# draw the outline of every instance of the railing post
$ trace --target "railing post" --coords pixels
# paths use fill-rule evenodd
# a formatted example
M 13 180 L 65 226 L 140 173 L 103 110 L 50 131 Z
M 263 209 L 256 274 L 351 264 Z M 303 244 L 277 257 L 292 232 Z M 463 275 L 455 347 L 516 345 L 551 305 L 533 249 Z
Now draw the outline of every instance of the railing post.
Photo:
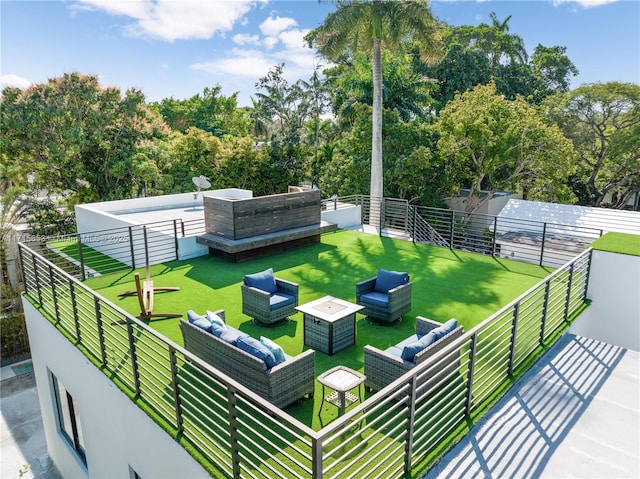
M 106 345 L 105 344 L 103 324 L 101 311 L 100 304 L 98 297 L 94 295 L 94 304 L 96 315 L 96 322 L 100 348 L 101 358 L 103 367 L 107 365 Z
M 82 247 L 81 235 L 79 232 L 77 235 L 78 252 L 81 270 L 81 276 L 83 281 L 86 280 L 85 266 Z
M 465 406 L 465 416 L 469 417 L 471 412 L 472 406 L 472 397 L 474 372 L 475 362 L 475 358 L 477 342 L 477 333 L 474 333 L 471 337 L 470 353 L 469 362 L 469 366 L 467 382 L 467 396 Z
M 174 235 L 175 255 L 175 259 L 179 261 L 179 244 L 177 226 L 177 218 L 173 220 L 174 231 Z
M 404 468 L 405 476 L 410 477 L 412 467 L 413 445 L 413 440 L 415 425 L 415 414 L 416 392 L 417 385 L 416 382 L 416 376 L 415 374 L 411 376 L 410 389 L 411 387 L 410 400 L 408 406 L 409 406 L 408 425 L 406 432 L 407 432 L 407 438 L 405 444 L 405 453 Z
M 169 345 L 170 370 L 171 370 L 173 388 L 175 412 L 176 414 L 176 423 L 178 434 L 183 434 L 182 406 L 178 372 L 176 354 L 176 350 L 173 346 Z
M 19 244 L 18 249 L 19 256 L 20 260 L 20 266 L 22 275 L 23 285 L 25 293 L 29 293 L 28 283 L 24 265 L 24 261 L 22 245 Z
M 415 207 L 412 207 L 413 212 L 413 216 L 412 235 L 413 243 L 417 242 L 416 241 L 417 218 L 417 207 L 413 206 Z
M 583 301 L 587 301 L 587 295 L 589 282 L 590 278 L 591 262 L 592 262 L 593 250 L 589 250 L 589 257 L 587 261 L 587 267 L 585 272 L 586 276 L 586 280 L 584 286 L 584 291 L 582 297 Z M 26 281 L 25 284 L 26 286 Z
M 39 304 L 41 307 L 43 304 L 42 293 L 40 284 L 36 258 L 35 259 L 35 254 L 32 253 L 32 264 L 34 272 L 34 279 L 36 286 Z
M 74 319 L 74 323 L 76 334 L 76 340 L 81 342 L 81 331 L 79 319 L 78 314 L 77 302 L 75 288 L 75 284 L 73 280 L 69 278 L 69 289 L 71 301 L 73 318 Z
M 545 251 L 546 236 L 547 222 L 543 223 L 543 231 L 541 248 L 539 266 L 543 266 L 544 249 Z
M 131 262 L 131 266 L 134 271 L 136 269 L 135 254 L 134 244 L 133 237 L 133 231 L 132 226 L 128 226 L 129 238 L 130 250 Z
M 53 273 L 53 269 L 50 263 L 48 267 L 50 286 L 51 284 L 52 297 L 54 305 L 54 311 L 56 320 L 56 324 L 60 322 L 60 315 L 58 301 L 56 288 Z
M 497 216 L 494 216 L 494 222 L 492 240 L 492 257 L 496 258 L 495 257 L 496 251 L 496 246 L 497 226 Z
M 508 374 L 510 377 L 513 373 L 515 352 L 516 346 L 516 339 L 518 323 L 519 315 L 519 310 L 520 304 L 519 302 L 514 305 L 514 310 L 512 324 L 512 329 L 510 349 L 509 359 L 508 366 Z
M 184 239 L 185 235 L 185 230 L 184 221 L 182 220 L 180 220 L 181 230 L 181 235 Z
M 313 437 L 311 442 L 312 466 L 312 479 L 323 479 L 323 455 L 322 440 L 317 438 L 318 437 Z
M 550 289 L 551 284 L 548 279 L 545 285 L 545 291 L 542 311 L 541 326 L 539 344 L 543 344 L 544 342 L 546 323 L 548 308 Z
M 574 269 L 575 261 L 570 264 L 569 276 L 565 301 L 564 316 L 564 321 L 568 320 L 572 289 Z
M 141 394 L 140 383 L 140 377 L 138 367 L 137 355 L 133 328 L 131 320 L 127 318 L 126 322 L 127 326 L 127 332 L 129 345 L 133 376 L 136 394 L 139 396 Z
M 232 467 L 232 473 L 234 478 L 240 478 L 241 474 L 240 462 L 241 458 L 240 459 L 238 427 L 236 395 L 236 391 L 232 386 L 228 386 L 228 402 L 230 443 Z
M 451 219 L 449 227 L 450 243 L 450 249 L 454 249 L 454 220 L 455 214 L 452 210 L 450 214 L 451 218 Z

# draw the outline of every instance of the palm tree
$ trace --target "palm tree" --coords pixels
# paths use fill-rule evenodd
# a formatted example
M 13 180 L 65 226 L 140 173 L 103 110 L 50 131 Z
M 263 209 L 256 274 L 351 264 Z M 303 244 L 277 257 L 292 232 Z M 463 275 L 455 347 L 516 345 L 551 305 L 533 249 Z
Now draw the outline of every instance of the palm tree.
M 423 60 L 434 60 L 438 51 L 438 24 L 429 9 L 428 0 L 335 0 L 336 11 L 327 15 L 323 24 L 307 34 L 306 39 L 310 46 L 315 45 L 319 53 L 332 61 L 344 62 L 355 53 L 362 51 L 372 54 L 373 82 L 373 100 L 371 174 L 370 192 L 371 200 L 371 223 L 375 226 L 380 226 L 380 207 L 383 196 L 382 142 L 382 47 L 401 50 L 410 41 L 415 41 Z

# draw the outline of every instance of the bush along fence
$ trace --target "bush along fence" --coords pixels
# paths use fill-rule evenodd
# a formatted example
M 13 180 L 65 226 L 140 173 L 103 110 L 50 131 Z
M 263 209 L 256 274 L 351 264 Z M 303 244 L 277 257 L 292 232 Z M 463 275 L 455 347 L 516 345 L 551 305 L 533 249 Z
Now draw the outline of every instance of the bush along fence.
M 431 358 L 318 431 L 313 430 L 224 375 L 105 299 L 27 245 L 21 244 L 20 249 L 25 285 L 25 297 L 99 368 L 170 434 L 174 436 L 215 476 L 269 478 L 342 478 L 346 477 L 397 478 L 419 474 L 444 441 L 459 432 L 473 415 L 485 409 L 510 382 L 511 376 L 558 336 L 585 304 L 590 268 L 591 249 L 582 253 Z

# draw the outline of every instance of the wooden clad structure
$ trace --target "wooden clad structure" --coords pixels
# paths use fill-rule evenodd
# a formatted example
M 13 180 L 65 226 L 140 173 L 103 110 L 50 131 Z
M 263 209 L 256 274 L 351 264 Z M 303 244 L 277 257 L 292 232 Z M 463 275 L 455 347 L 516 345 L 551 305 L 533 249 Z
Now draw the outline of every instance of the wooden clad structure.
M 337 225 L 321 221 L 321 193 L 318 189 L 250 198 L 236 199 L 204 197 L 205 233 L 196 239 L 199 243 L 208 245 L 210 254 L 220 256 L 235 262 L 242 261 L 313 243 L 319 242 L 321 233 L 337 229 Z

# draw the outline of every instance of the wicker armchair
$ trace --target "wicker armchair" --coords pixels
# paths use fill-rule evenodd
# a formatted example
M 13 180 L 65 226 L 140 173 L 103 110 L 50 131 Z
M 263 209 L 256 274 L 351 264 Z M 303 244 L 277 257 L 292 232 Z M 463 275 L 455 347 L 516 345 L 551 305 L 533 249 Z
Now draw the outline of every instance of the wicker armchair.
M 244 276 L 244 282 L 241 286 L 242 292 L 242 312 L 261 324 L 270 325 L 282 321 L 297 311 L 295 308 L 298 304 L 298 295 L 299 285 L 295 283 L 273 277 L 273 271 L 270 269 L 264 272 Z
M 411 295 L 412 285 L 408 274 L 388 271 L 380 269 L 377 276 L 372 278 L 367 279 L 356 284 L 356 303 L 364 307 L 361 313 L 367 316 L 381 321 L 390 323 L 402 318 L 402 315 L 411 310 Z M 388 289 L 385 285 L 403 283 Z M 382 277 L 388 280 L 391 275 L 390 282 L 386 281 L 381 281 Z
M 417 315 L 416 320 L 416 334 L 406 339 L 394 346 L 384 351 L 378 349 L 370 345 L 364 345 L 364 373 L 366 377 L 365 387 L 371 390 L 378 391 L 397 379 L 418 365 L 430 359 L 464 333 L 464 328 L 460 325 L 416 354 L 413 361 L 402 360 L 401 354 L 404 346 L 413 342 L 437 328 L 442 327 L 441 323 Z M 424 377 L 421 380 L 423 384 L 427 382 L 434 383 L 443 375 L 449 374 L 459 368 L 459 355 L 455 360 L 451 360 L 446 367 L 442 367 L 439 371 L 428 378 Z

